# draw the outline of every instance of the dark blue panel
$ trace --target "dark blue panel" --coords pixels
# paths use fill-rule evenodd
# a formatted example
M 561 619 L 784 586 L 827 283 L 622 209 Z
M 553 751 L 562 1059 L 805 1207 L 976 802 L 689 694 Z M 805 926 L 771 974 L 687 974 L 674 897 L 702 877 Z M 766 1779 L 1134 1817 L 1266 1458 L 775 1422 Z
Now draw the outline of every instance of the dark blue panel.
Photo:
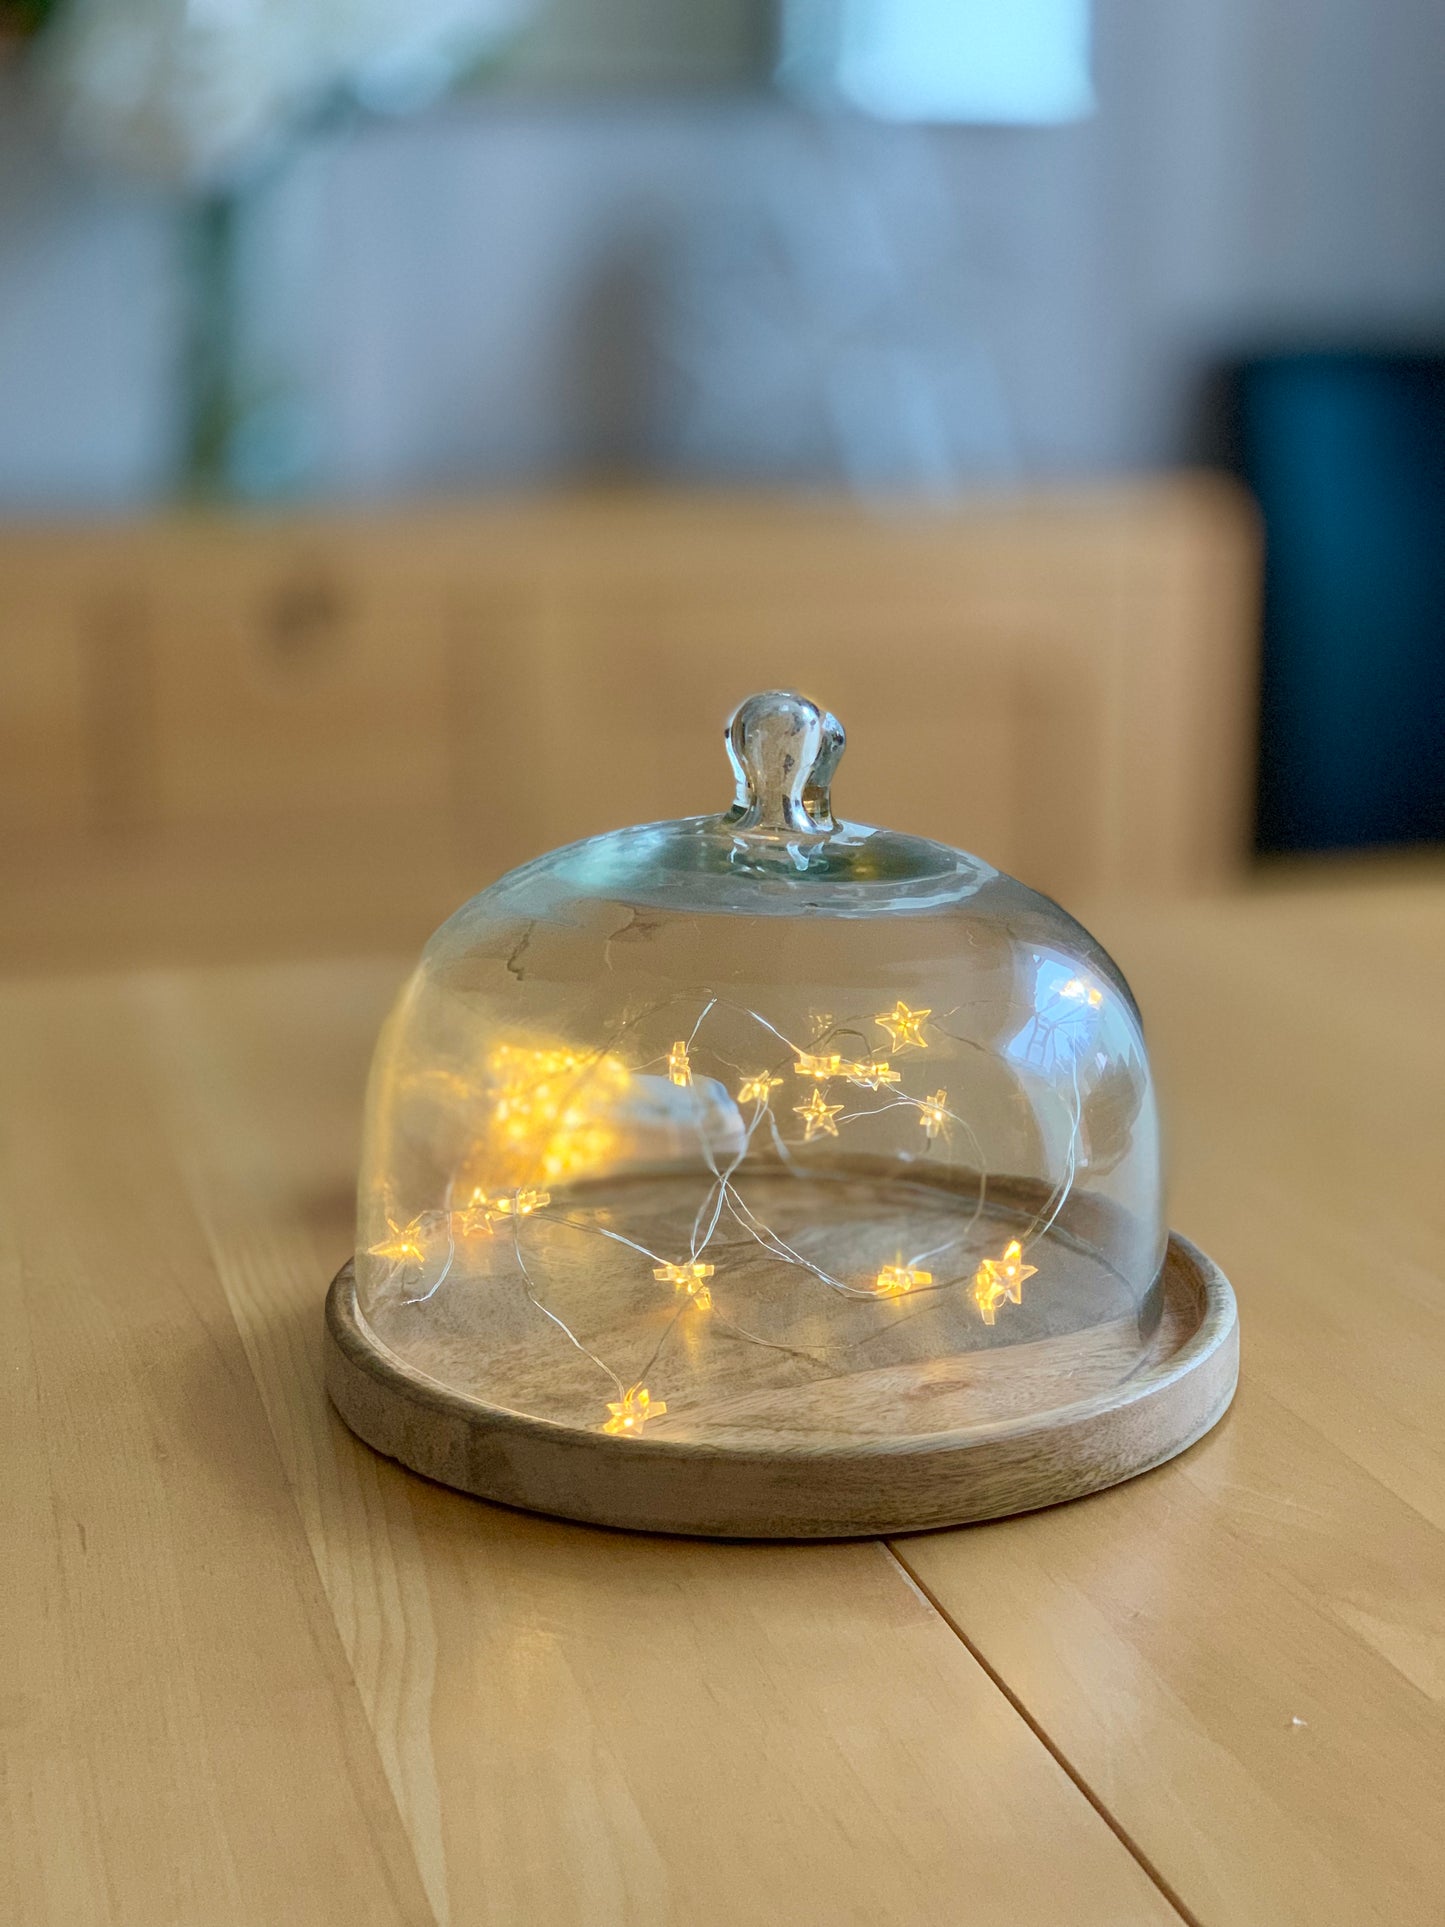
M 1258 839 L 1263 850 L 1305 850 L 1445 839 L 1445 358 L 1332 353 L 1273 357 L 1247 364 L 1239 378 L 1244 469 L 1264 511 L 1267 544 Z

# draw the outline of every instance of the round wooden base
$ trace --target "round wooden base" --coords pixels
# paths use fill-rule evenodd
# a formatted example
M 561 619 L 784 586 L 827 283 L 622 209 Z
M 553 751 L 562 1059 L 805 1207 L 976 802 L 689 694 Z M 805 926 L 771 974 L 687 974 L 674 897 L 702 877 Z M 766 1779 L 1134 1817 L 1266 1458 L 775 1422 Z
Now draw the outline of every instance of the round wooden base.
M 1115 1484 L 1168 1461 L 1211 1429 L 1231 1403 L 1238 1370 L 1238 1325 L 1233 1291 L 1218 1267 L 1177 1233 L 1169 1241 L 1163 1278 L 1163 1314 L 1138 1367 L 1121 1383 L 1088 1393 L 1094 1341 L 1090 1334 L 945 1359 L 905 1385 L 893 1377 L 876 1391 L 898 1414 L 896 1430 L 880 1432 L 876 1419 L 855 1441 L 818 1444 L 792 1430 L 728 1441 L 614 1436 L 519 1415 L 461 1395 L 414 1370 L 380 1343 L 359 1315 L 351 1263 L 333 1280 L 326 1307 L 326 1383 L 332 1401 L 353 1432 L 379 1451 L 441 1483 L 512 1506 L 614 1527 L 733 1538 L 807 1538 L 884 1535 L 957 1524 L 1045 1507 Z M 986 1370 L 987 1398 L 977 1396 Z

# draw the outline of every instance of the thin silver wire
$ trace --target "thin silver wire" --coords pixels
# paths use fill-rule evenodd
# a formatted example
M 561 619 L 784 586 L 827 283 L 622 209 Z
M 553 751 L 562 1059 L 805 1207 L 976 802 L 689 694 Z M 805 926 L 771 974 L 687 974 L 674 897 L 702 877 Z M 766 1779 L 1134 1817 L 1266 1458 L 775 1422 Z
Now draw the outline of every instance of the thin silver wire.
M 720 1169 L 699 1117 L 697 1124 L 700 1150 L 713 1181 L 695 1213 L 687 1263 L 699 1262 L 714 1238 L 724 1211 L 768 1254 L 805 1271 L 844 1297 L 877 1302 L 877 1289 L 853 1287 L 795 1249 L 753 1211 L 732 1181 L 764 1119 L 781 1164 L 794 1172 L 805 1171 L 782 1136 L 769 1098 L 758 1099 L 740 1147 L 725 1171 Z M 719 1007 L 748 1017 L 784 1045 L 795 1061 L 842 1037 L 855 1037 L 868 1049 L 867 1033 L 850 1024 L 831 1024 L 803 1049 L 759 1012 L 713 993 L 698 1012 L 685 1043 L 690 1052 L 710 1012 Z M 1077 1052 L 1069 1052 L 1074 1102 L 1063 1174 L 1045 1210 L 1019 1241 L 1024 1250 L 1046 1235 L 1062 1211 L 1075 1181 L 1082 1111 Z M 522 1251 L 519 1213 L 511 1218 L 513 1252 L 528 1302 L 547 1319 L 625 1395 L 624 1382 L 613 1367 L 583 1344 L 567 1323 L 542 1301 Z M 980 1180 L 979 1194 L 968 1225 L 948 1239 L 908 1259 L 909 1270 L 968 1239 L 984 1210 L 987 1176 L 982 1147 L 968 1119 L 946 1107 L 936 1107 L 965 1133 L 976 1157 Z M 544 1209 L 534 1214 L 551 1225 L 604 1237 L 634 1251 L 660 1269 L 674 1263 L 624 1234 Z M 578 1067 L 578 1076 L 591 1072 L 635 1028 L 681 999 L 685 993 L 676 993 L 628 1019 Z M 847 1124 L 902 1108 L 936 1108 L 901 1090 L 882 1104 L 840 1113 L 839 1123 Z M 457 1243 L 452 1230 L 454 1175 L 446 1191 L 448 1254 L 441 1271 L 427 1292 L 403 1301 L 410 1305 L 427 1302 L 452 1272 Z M 721 1315 L 714 1302 L 714 1323 L 753 1343 L 816 1362 L 820 1354 L 761 1337 Z M 682 1298 L 634 1384 L 649 1372 L 693 1299 Z M 973 1279 L 971 1270 L 917 1289 L 918 1295 L 941 1291 Z M 943 1029 L 953 1041 L 982 1051 L 977 1041 Z M 664 1051 L 640 1068 L 668 1060 Z M 855 1086 L 878 1089 L 855 1077 L 850 1080 Z

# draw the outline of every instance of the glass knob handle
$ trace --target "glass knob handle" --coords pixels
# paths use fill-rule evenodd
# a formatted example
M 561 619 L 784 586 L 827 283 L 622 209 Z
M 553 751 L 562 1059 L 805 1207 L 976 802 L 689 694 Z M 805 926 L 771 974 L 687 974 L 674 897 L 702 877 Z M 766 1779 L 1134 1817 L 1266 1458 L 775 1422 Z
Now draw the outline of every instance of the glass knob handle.
M 754 694 L 741 704 L 728 723 L 725 742 L 737 781 L 736 800 L 728 822 L 743 830 L 817 834 L 834 829 L 830 792 L 831 780 L 846 743 L 845 733 L 836 718 L 805 697 L 784 690 Z

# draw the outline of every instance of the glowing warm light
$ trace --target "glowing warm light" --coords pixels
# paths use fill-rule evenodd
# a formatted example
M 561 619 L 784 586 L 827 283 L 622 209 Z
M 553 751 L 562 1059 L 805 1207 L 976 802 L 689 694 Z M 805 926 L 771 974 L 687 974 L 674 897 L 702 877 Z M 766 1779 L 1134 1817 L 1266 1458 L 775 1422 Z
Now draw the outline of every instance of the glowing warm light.
M 638 1434 L 649 1418 L 654 1418 L 666 1413 L 667 1407 L 663 1400 L 653 1400 L 645 1386 L 635 1385 L 626 1389 L 620 1401 L 608 1402 L 607 1409 L 610 1415 L 602 1429 L 609 1434 Z
M 665 1263 L 654 1268 L 653 1275 L 658 1282 L 671 1283 L 678 1290 L 683 1292 L 702 1309 L 711 1308 L 711 1292 L 703 1281 L 715 1274 L 715 1267 L 710 1263 L 694 1261 L 684 1264 Z
M 866 1368 L 889 1411 L 956 1392 L 965 1407 L 992 1365 L 1048 1376 L 1026 1347 L 1055 1327 L 1082 1353 L 1102 1330 L 1114 1379 L 1148 1356 L 1149 1260 L 1162 1233 L 1153 1086 L 1132 992 L 1107 953 L 1054 904 L 965 855 L 833 821 L 827 788 L 846 740 L 839 720 L 800 696 L 773 690 L 744 702 L 726 725 L 735 801 L 718 813 L 578 845 L 525 866 L 463 908 L 430 941 L 378 1037 L 368 1089 L 356 1221 L 356 1317 L 443 1390 L 564 1437 L 637 1436 L 655 1419 L 654 1452 L 631 1455 L 634 1472 L 716 1436 L 735 1442 L 815 1384 L 823 1389 L 793 1431 L 836 1458 L 851 1419 L 873 1434 L 890 1427 L 827 1386 Z M 928 688 L 884 663 L 870 688 L 910 716 L 929 701 Z M 1005 1391 L 1010 1427 L 1021 1435 L 1031 1400 Z M 922 1409 L 903 1414 L 905 1434 L 930 1423 Z M 910 1007 L 901 984 L 941 1004 Z M 668 1385 L 681 1403 L 670 1433 Z
M 632 1080 L 626 1064 L 613 1053 L 579 1051 L 548 1042 L 500 1045 L 490 1053 L 473 1099 L 481 1104 L 477 1132 L 457 1176 L 472 1210 L 482 1209 L 491 1195 L 587 1175 L 606 1167 L 617 1154 L 621 1106 Z
M 994 1325 L 999 1306 L 1006 1301 L 1019 1305 L 1023 1281 L 1036 1274 L 1037 1267 L 1023 1263 L 1020 1241 L 1012 1240 L 1006 1247 L 1000 1260 L 985 1259 L 979 1266 L 973 1279 L 973 1294 L 985 1324 Z
M 844 1107 L 840 1105 L 828 1105 L 824 1100 L 821 1092 L 815 1089 L 806 1105 L 793 1107 L 795 1114 L 803 1118 L 805 1129 L 805 1142 L 811 1142 L 819 1135 L 839 1136 L 835 1120 Z
M 479 1187 L 473 1189 L 466 1205 L 457 1216 L 458 1227 L 464 1235 L 474 1235 L 483 1231 L 491 1232 L 495 1220 L 502 1218 L 524 1218 L 551 1203 L 551 1193 L 544 1189 L 524 1187 L 511 1192 L 489 1196 Z
M 425 1261 L 421 1241 L 423 1228 L 421 1219 L 414 1219 L 404 1227 L 400 1227 L 388 1216 L 387 1223 L 390 1236 L 385 1240 L 368 1248 L 368 1254 L 380 1257 L 396 1265 L 419 1266 Z
M 795 1074 L 821 1080 L 840 1075 L 843 1070 L 843 1061 L 840 1054 L 817 1054 L 804 1052 L 798 1054 L 794 1066 Z
M 464 1149 L 451 1173 L 443 1211 L 427 1211 L 402 1226 L 387 1216 L 387 1235 L 367 1251 L 396 1270 L 445 1284 L 459 1255 L 458 1276 L 504 1267 L 514 1245 L 532 1303 L 596 1364 L 612 1372 L 539 1296 L 524 1258 L 519 1222 L 545 1209 L 572 1177 L 623 1167 L 656 1109 L 660 1079 L 644 1099 L 648 1079 L 611 1051 L 576 1051 L 553 1041 L 502 1044 L 473 1062 L 456 1095 L 470 1127 Z M 851 1284 L 819 1266 L 807 1247 L 794 1251 L 741 1200 L 736 1173 L 761 1124 L 770 1125 L 780 1160 L 806 1175 L 812 1161 L 793 1159 L 777 1127 L 787 1108 L 803 1122 L 802 1143 L 847 1136 L 843 1126 L 891 1115 L 906 1137 L 910 1108 L 929 1143 L 965 1124 L 949 1108 L 946 1088 L 916 1095 L 916 1081 L 887 1056 L 788 1048 L 772 1067 L 747 1072 L 747 1058 L 767 1055 L 768 1045 L 754 1041 L 736 1063 L 731 1044 L 720 1056 L 733 1064 L 738 1105 L 754 1108 L 732 1122 L 739 1156 L 717 1164 L 705 1133 L 702 1146 L 715 1183 L 697 1211 L 688 1261 L 664 1262 L 619 1229 L 604 1233 L 643 1258 L 658 1286 L 672 1288 L 676 1344 L 705 1345 L 716 1307 L 730 1336 L 757 1336 L 730 1325 L 709 1288 L 718 1267 L 707 1259 L 726 1203 L 769 1255 L 802 1268 L 852 1298 L 897 1298 L 934 1289 L 970 1294 L 984 1323 L 993 1328 L 1004 1304 L 1021 1305 L 1023 1286 L 1038 1270 L 1024 1259 L 1024 1245 L 1046 1235 L 1038 1223 L 969 1271 L 948 1271 L 939 1287 L 933 1272 L 898 1255 L 871 1274 L 854 1270 Z M 625 1387 L 614 1372 L 618 1394 L 599 1430 L 634 1437 L 669 1408 L 640 1381 Z M 872 1019 L 897 1051 L 926 1050 L 930 1007 L 912 1008 L 901 1000 Z M 661 1058 L 673 1086 L 693 1084 L 692 1045 L 703 1035 L 701 1018 L 695 1031 L 660 1053 L 655 1041 L 646 1046 L 646 1069 L 655 1075 Z M 855 1011 L 836 1024 L 810 1011 L 807 1034 L 817 1039 L 863 1040 L 865 1020 Z M 1080 974 L 1054 993 L 1093 1010 L 1107 995 Z M 790 1060 L 793 1073 L 808 1082 L 806 1101 L 771 1113 L 775 1093 L 787 1086 Z M 838 1091 L 839 1102 L 828 1102 L 836 1083 L 887 1094 L 877 1107 Z M 501 1225 L 508 1250 L 461 1247 L 463 1236 L 492 1239 Z M 575 1229 L 603 1228 L 611 1213 L 594 1207 L 593 1225 L 576 1222 Z M 560 1237 L 575 1221 L 564 1213 L 547 1220 Z M 644 1369 L 656 1376 L 658 1347 Z M 752 1012 L 778 1041 L 783 1035 Z
M 933 1281 L 932 1274 L 926 1270 L 897 1264 L 882 1266 L 875 1281 L 874 1288 L 880 1295 L 899 1295 L 909 1292 L 916 1286 L 930 1285 Z
M 852 1082 L 876 1089 L 881 1085 L 898 1083 L 901 1075 L 885 1060 L 846 1061 L 839 1053 L 805 1053 L 798 1053 L 794 1065 L 795 1074 L 821 1081 L 840 1076 Z
M 873 1021 L 889 1033 L 891 1043 L 895 1052 L 909 1047 L 927 1048 L 927 1043 L 921 1032 L 922 1023 L 931 1015 L 931 1006 L 913 1010 L 899 999 L 891 1013 L 875 1015 Z
M 551 1194 L 548 1190 L 533 1188 L 521 1188 L 511 1193 L 502 1194 L 488 1201 L 488 1208 L 499 1217 L 525 1217 L 551 1203 Z
M 1092 1008 L 1098 1008 L 1103 1002 L 1103 992 L 1095 986 L 1089 985 L 1082 979 L 1076 977 L 1069 980 L 1060 987 L 1060 995 L 1074 999 L 1085 1001 Z
M 771 1090 L 781 1085 L 784 1080 L 778 1076 L 771 1076 L 765 1071 L 752 1076 L 745 1077 L 738 1090 L 738 1100 L 740 1104 L 755 1102 L 769 1103 Z
M 852 1082 L 864 1088 L 873 1090 L 901 1082 L 901 1074 L 885 1060 L 865 1060 L 848 1064 L 843 1067 L 843 1074 Z
M 480 1187 L 474 1187 L 466 1203 L 457 1215 L 457 1226 L 463 1236 L 472 1236 L 484 1233 L 490 1234 L 493 1226 L 493 1213 L 491 1202 Z

